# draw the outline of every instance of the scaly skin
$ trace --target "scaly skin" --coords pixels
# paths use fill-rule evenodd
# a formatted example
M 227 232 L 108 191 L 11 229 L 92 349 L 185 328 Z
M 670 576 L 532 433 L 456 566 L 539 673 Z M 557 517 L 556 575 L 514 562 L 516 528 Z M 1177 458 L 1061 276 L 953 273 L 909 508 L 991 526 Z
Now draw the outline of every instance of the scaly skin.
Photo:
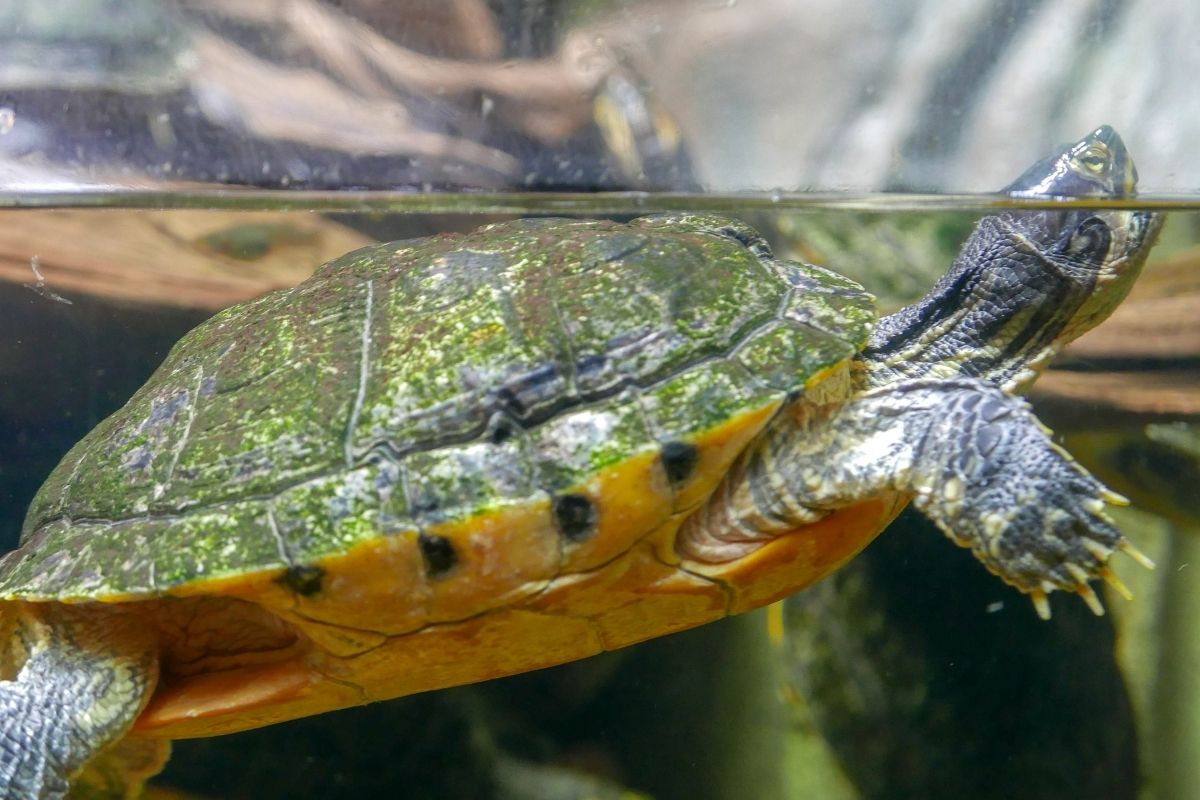
M 708 506 L 683 525 L 678 546 L 683 556 L 713 563 L 745 554 L 765 539 L 802 527 L 836 510 L 894 490 L 914 497 L 916 506 L 1001 579 L 1030 595 L 1040 616 L 1049 616 L 1046 594 L 1056 588 L 1079 593 L 1097 614 L 1103 610 L 1087 582 L 1097 577 L 1116 582 L 1105 562 L 1118 547 L 1148 564 L 1104 515 L 1105 502 L 1121 501 L 1054 444 L 1023 401 L 1008 392 L 1020 391 L 1064 344 L 1104 319 L 1129 289 L 1153 243 L 1162 217 L 1146 212 L 1081 210 L 1009 212 L 982 220 L 955 263 L 925 299 L 881 321 L 855 366 L 856 390 L 849 401 L 821 407 L 802 399 L 741 456 Z M 1047 163 L 1040 164 L 1008 188 L 1017 195 L 1029 188 L 1064 194 L 1132 195 L 1136 174 L 1121 141 L 1111 129 L 1101 128 Z
M 38 605 L 28 605 L 14 622 L 16 652 L 9 657 L 20 666 L 15 680 L 0 683 L 0 800 L 56 800 L 67 796 L 69 783 L 97 753 L 120 740 L 150 697 L 157 678 L 157 656 L 153 640 L 139 620 L 111 611 L 97 615 L 86 609 L 56 608 L 52 619 L 47 620 Z M 128 776 L 137 784 L 143 776 Z M 135 784 L 125 790 L 136 791 Z

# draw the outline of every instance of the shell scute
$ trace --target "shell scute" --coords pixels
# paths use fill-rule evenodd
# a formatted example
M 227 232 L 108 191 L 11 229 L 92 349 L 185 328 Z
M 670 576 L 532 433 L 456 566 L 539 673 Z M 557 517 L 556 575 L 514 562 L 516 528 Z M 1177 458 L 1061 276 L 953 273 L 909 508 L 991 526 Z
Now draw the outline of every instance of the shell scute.
M 582 485 L 598 473 L 624 461 L 634 454 L 657 450 L 657 445 L 646 425 L 633 392 L 629 391 L 585 407 L 565 412 L 529 432 L 539 485 L 551 492 L 558 492 Z
M 770 263 L 775 271 L 793 290 L 783 311 L 783 318 L 815 328 L 829 336 L 851 343 L 857 348 L 864 347 L 877 318 L 874 297 L 865 292 L 862 287 L 839 274 L 820 267 L 799 262 L 779 260 Z
M 782 391 L 796 391 L 796 375 L 817 376 L 846 361 L 854 355 L 856 348 L 851 342 L 806 325 L 784 321 L 756 331 L 736 352 L 735 359 L 760 381 L 773 388 Z
M 408 515 L 422 524 L 470 517 L 501 506 L 528 502 L 538 491 L 524 436 L 518 435 L 500 443 L 485 440 L 415 452 L 406 456 L 403 463 L 406 474 L 414 477 L 406 482 Z

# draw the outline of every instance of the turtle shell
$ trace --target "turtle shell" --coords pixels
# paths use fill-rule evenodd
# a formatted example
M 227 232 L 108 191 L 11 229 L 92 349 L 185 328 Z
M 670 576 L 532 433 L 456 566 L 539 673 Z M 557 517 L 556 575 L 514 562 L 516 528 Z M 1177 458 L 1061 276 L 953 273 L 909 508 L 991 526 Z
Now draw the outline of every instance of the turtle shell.
M 329 708 L 549 665 L 697 624 L 798 588 L 851 555 L 882 526 L 880 509 L 835 524 L 837 547 L 764 584 L 753 599 L 734 599 L 724 567 L 684 566 L 672 550 L 674 530 L 712 491 L 734 458 L 784 404 L 822 388 L 822 403 L 845 395 L 848 362 L 865 343 L 875 319 L 873 301 L 859 286 L 822 268 L 776 260 L 752 228 L 716 217 L 672 215 L 621 222 L 538 219 L 492 224 L 467 235 L 443 235 L 364 248 L 332 261 L 301 285 L 223 311 L 184 337 L 141 391 L 69 452 L 30 506 L 20 547 L 0 561 L 0 600 L 128 603 L 170 617 L 171 600 L 225 599 L 240 605 L 210 605 L 206 631 L 268 629 L 292 644 L 258 648 L 292 655 L 255 661 L 254 696 L 229 700 L 234 673 L 250 669 L 229 643 L 220 646 L 224 667 L 199 667 L 211 653 L 192 653 L 189 676 L 205 684 L 188 695 L 186 712 L 157 697 L 141 725 L 165 725 L 173 736 L 230 730 Z M 197 633 L 172 622 L 178 638 L 196 650 Z M 796 558 L 758 554 L 758 564 Z M 280 706 L 247 718 L 249 706 Z M 656 596 L 675 598 L 653 612 Z

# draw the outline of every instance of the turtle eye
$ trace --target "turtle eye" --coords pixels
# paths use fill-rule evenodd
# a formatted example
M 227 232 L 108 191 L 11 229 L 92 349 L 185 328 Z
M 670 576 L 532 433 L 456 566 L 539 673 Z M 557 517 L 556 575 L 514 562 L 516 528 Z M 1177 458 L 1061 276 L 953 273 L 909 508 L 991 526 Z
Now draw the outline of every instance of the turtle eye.
M 1087 171 L 1098 176 L 1105 174 L 1109 164 L 1109 155 L 1107 150 L 1104 146 L 1097 144 L 1091 145 L 1080 154 L 1079 160 Z

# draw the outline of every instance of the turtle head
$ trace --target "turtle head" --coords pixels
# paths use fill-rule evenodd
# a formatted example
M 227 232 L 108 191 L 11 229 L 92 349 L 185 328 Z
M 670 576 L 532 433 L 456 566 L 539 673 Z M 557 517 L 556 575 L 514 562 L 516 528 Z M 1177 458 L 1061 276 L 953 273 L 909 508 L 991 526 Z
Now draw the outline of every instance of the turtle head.
M 1125 208 L 1099 209 L 1085 207 L 1066 211 L 1048 210 L 1012 220 L 1017 228 L 1027 230 L 1030 241 L 1045 258 L 1047 275 L 1044 284 L 1052 293 L 1055 280 L 1063 282 L 1064 309 L 1073 311 L 1061 319 L 1050 349 L 1051 354 L 1105 319 L 1129 292 L 1162 225 L 1162 214 Z M 1062 198 L 1130 198 L 1136 196 L 1137 170 L 1118 132 L 1106 125 L 1031 167 L 1004 191 L 1014 196 Z
M 1119 135 L 1110 127 L 1104 126 L 1033 165 L 1003 191 L 1012 196 L 1045 198 L 1051 202 L 1038 209 L 1013 208 L 981 220 L 950 270 L 924 299 L 880 321 L 864 354 L 872 384 L 888 383 L 900 378 L 961 375 L 985 378 L 1010 391 L 1025 388 L 1044 364 L 1067 343 L 1105 319 L 1129 292 L 1163 222 L 1160 214 L 1123 207 L 1136 192 L 1137 170 Z
M 1106 125 L 1100 127 L 1079 141 L 1063 146 L 1056 154 L 1043 159 L 1032 166 L 1002 192 L 1015 196 L 1076 198 L 1092 196 L 1113 197 L 1131 196 L 1136 193 L 1137 173 L 1136 168 L 1120 136 L 1112 127 Z

